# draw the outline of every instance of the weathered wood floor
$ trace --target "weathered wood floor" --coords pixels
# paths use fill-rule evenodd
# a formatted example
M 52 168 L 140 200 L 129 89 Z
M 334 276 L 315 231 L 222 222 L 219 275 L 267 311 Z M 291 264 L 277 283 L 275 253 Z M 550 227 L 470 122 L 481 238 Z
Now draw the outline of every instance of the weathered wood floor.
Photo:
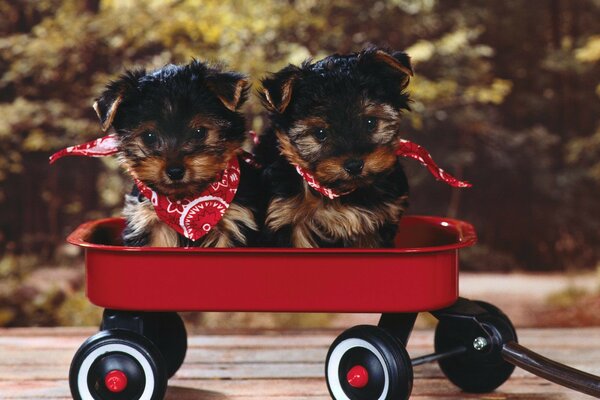
M 256 332 L 231 334 L 215 333 L 190 336 L 186 362 L 169 384 L 167 400 L 215 400 L 234 399 L 238 400 L 329 399 L 323 375 L 323 364 L 329 346 L 338 331 L 267 332 Z M 0 399 L 70 399 L 67 379 L 70 360 L 75 351 L 88 336 L 95 332 L 91 329 L 10 329 L 0 330 Z M 437 364 L 415 367 L 414 399 L 485 399 L 489 400 L 512 399 L 584 399 L 589 398 L 547 382 L 517 368 L 512 378 L 495 393 L 484 395 L 469 395 L 462 393 L 444 379 Z M 521 343 L 549 357 L 595 374 L 600 374 L 600 328 L 587 329 L 560 329 L 544 330 L 524 329 L 518 331 Z M 433 331 L 414 331 L 408 350 L 413 357 L 432 351 Z

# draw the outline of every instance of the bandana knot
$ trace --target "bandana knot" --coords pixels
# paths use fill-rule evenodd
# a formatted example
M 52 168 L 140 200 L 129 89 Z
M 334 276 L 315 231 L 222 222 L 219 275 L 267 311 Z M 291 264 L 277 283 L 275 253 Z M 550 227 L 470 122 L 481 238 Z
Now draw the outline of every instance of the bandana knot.
M 422 146 L 404 139 L 400 139 L 396 148 L 396 155 L 402 157 L 406 157 L 414 159 L 418 161 L 427 168 L 432 175 L 438 180 L 442 181 L 453 187 L 464 188 L 473 186 L 468 182 L 459 180 L 450 174 L 446 172 L 435 163 L 431 156 Z M 333 199 L 351 193 L 352 191 L 342 193 L 326 187 L 319 183 L 317 179 L 310 172 L 296 164 L 293 164 L 299 174 L 309 186 L 329 199 Z

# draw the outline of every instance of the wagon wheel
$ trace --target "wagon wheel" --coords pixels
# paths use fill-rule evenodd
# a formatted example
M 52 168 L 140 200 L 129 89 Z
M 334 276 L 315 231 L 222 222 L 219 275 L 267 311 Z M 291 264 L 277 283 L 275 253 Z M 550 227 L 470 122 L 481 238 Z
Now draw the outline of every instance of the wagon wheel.
M 184 323 L 180 316 L 175 312 L 127 312 L 115 310 L 105 310 L 102 322 L 100 326 L 100 330 L 121 329 L 127 329 L 132 326 L 138 327 L 137 332 L 148 339 L 156 346 L 163 356 L 165 363 L 165 367 L 168 378 L 171 378 L 181 366 L 185 358 L 187 347 L 187 335 Z M 137 321 L 132 325 L 131 320 Z
M 363 325 L 351 328 L 342 333 L 332 344 L 327 355 L 325 371 L 328 388 L 333 399 L 340 400 L 399 400 L 408 399 L 412 389 L 413 373 L 410 359 L 403 345 L 395 338 L 379 327 Z
M 155 346 L 148 340 L 133 332 L 121 330 L 109 330 L 100 332 L 86 340 L 76 353 L 72 361 L 69 374 L 69 381 L 72 397 L 76 400 L 102 399 L 107 400 L 162 400 L 165 394 L 167 383 L 167 377 L 164 368 L 162 356 Z
M 470 326 L 464 325 L 464 328 L 457 329 L 457 325 L 441 319 L 435 331 L 435 353 L 443 353 L 462 346 L 467 349 L 465 353 L 440 360 L 438 364 L 448 379 L 457 386 L 466 392 L 477 393 L 483 393 L 492 391 L 504 383 L 510 376 L 516 367 L 504 360 L 501 355 L 502 345 L 510 341 L 518 342 L 516 332 L 509 318 L 498 308 L 488 303 L 481 301 L 473 301 L 486 310 L 488 315 L 478 317 L 491 339 L 490 343 L 488 339 L 480 337 L 472 331 Z
M 150 339 L 160 351 L 164 358 L 166 371 L 169 378 L 175 374 L 184 361 L 187 349 L 187 335 L 184 323 L 180 316 L 174 312 L 163 312 L 161 313 L 147 313 L 143 315 L 144 323 L 144 336 Z

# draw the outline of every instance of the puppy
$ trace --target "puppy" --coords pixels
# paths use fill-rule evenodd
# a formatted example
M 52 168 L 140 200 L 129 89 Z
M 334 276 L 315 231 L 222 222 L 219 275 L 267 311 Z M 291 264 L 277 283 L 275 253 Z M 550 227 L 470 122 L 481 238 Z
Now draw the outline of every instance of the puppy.
M 123 235 L 124 245 L 131 246 L 175 247 L 179 246 L 232 247 L 253 245 L 257 234 L 260 172 L 242 160 L 242 146 L 245 140 L 245 117 L 238 111 L 247 98 L 248 79 L 239 73 L 223 71 L 219 68 L 195 60 L 189 64 L 181 66 L 169 65 L 147 74 L 144 70 L 130 71 L 108 85 L 94 105 L 105 131 L 113 127 L 119 142 L 118 153 L 120 162 L 132 175 L 136 183 L 131 195 L 127 195 L 124 210 L 126 225 Z
M 262 102 L 268 111 L 271 127 L 262 138 L 258 151 L 266 167 L 263 177 L 270 197 L 266 214 L 263 239 L 267 245 L 287 247 L 359 247 L 364 248 L 393 247 L 398 223 L 407 205 L 408 185 L 405 174 L 396 156 L 402 112 L 409 109 L 409 97 L 405 90 L 413 73 L 408 55 L 401 52 L 390 52 L 375 48 L 369 48 L 357 53 L 346 55 L 333 55 L 316 62 L 307 61 L 299 67 L 291 65 L 263 79 Z

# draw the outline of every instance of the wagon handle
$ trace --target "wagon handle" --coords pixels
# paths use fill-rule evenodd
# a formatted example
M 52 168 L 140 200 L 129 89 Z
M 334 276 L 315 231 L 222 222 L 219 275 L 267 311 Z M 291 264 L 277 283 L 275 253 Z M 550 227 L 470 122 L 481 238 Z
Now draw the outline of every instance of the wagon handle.
M 513 341 L 509 341 L 503 345 L 501 352 L 503 358 L 507 361 L 538 376 L 558 384 L 578 391 L 596 397 L 600 397 L 600 377 L 576 369 L 549 359 L 539 354 L 524 347 Z

